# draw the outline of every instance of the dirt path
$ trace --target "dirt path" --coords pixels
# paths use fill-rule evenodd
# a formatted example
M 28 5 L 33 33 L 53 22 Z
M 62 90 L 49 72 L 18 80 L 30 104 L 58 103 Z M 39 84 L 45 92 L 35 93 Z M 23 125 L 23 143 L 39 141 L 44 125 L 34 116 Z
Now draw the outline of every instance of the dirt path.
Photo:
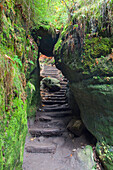
M 25 151 L 24 156 L 23 170 L 90 170 L 87 165 L 84 164 L 77 156 L 77 151 L 81 148 L 83 149 L 85 145 L 89 145 L 90 143 L 84 134 L 80 137 L 76 137 L 67 130 L 66 127 L 69 121 L 73 116 L 71 109 L 69 107 L 65 93 L 66 93 L 66 88 L 67 82 L 65 78 L 63 78 L 59 73 L 58 75 L 58 70 L 54 67 L 45 66 L 43 72 L 41 73 L 45 76 L 49 76 L 54 77 L 59 79 L 62 87 L 60 91 L 59 92 L 55 92 L 53 93 L 46 90 L 42 89 L 41 93 L 42 97 L 42 108 L 37 113 L 36 118 L 32 125 L 29 122 L 29 134 L 26 139 Z

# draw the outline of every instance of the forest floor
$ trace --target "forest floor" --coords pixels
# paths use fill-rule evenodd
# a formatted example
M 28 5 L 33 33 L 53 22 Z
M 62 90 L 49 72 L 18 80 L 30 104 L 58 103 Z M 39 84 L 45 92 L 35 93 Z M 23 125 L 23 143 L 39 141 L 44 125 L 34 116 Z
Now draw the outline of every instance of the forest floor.
M 89 145 L 95 148 L 94 144 L 92 144 L 91 137 L 88 132 L 83 133 L 80 137 L 76 137 L 70 132 L 66 128 L 68 123 L 71 119 L 73 116 L 73 114 L 67 102 L 66 95 L 66 90 L 67 82 L 66 80 L 56 68 L 52 66 L 44 66 L 43 71 L 42 69 L 42 74 L 44 77 L 47 76 L 56 78 L 60 80 L 60 83 L 62 87 L 59 92 L 51 92 L 46 89 L 41 88 L 42 103 L 42 107 L 37 112 L 35 119 L 28 120 L 28 125 L 29 133 L 26 139 L 25 149 L 24 156 L 23 170 L 91 170 L 91 166 L 94 164 L 93 159 L 91 153 L 89 155 L 85 154 L 85 160 L 81 159 L 78 153 L 80 153 L 83 149 L 84 151 L 85 146 Z M 102 170 L 100 163 L 96 162 L 97 166 L 95 169 Z M 97 161 L 95 154 L 95 152 L 93 152 L 94 159 Z

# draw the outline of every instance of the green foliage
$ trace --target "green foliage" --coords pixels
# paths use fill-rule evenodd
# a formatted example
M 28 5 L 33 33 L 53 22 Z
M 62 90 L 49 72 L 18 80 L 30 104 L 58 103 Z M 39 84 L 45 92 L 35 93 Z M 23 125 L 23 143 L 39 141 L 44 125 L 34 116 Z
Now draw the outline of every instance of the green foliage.
M 16 54 L 13 59 L 14 62 L 15 60 L 17 64 L 19 64 L 22 68 L 22 63 L 18 56 Z
M 104 57 L 106 61 L 106 56 L 110 54 L 112 50 L 111 51 L 112 47 L 112 43 L 111 38 L 95 37 L 91 37 L 87 35 L 85 39 L 84 48 L 83 50 L 81 63 L 83 67 L 85 70 L 93 72 L 93 71 L 97 69 L 98 65 L 104 62 Z M 107 67 L 109 66 L 106 67 L 107 71 L 105 71 L 106 74 L 108 70 Z M 105 65 L 105 63 L 103 66 L 104 69 Z
M 61 47 L 62 39 L 59 39 L 55 45 L 55 52 Z
M 29 70 L 35 67 L 37 57 L 38 49 L 32 38 L 27 34 L 29 33 L 26 26 L 25 20 L 23 23 L 23 18 L 25 19 L 23 13 L 19 12 L 19 9 L 15 7 L 17 3 L 16 1 L 9 1 L 5 0 L 3 3 L 5 10 L 1 11 L 0 9 L 0 20 L 2 17 L 0 28 L 0 170 L 15 169 L 19 170 L 22 169 L 25 139 L 27 132 L 27 103 L 25 90 L 26 82 L 25 73 Z
M 104 166 L 106 170 L 112 170 L 113 168 L 113 147 L 109 145 L 108 146 L 104 140 L 102 143 L 98 142 L 96 146 L 96 150 L 98 155 Z
M 36 108 L 35 104 L 32 103 L 33 96 L 35 91 L 36 91 L 35 86 L 29 81 L 28 80 L 26 88 L 27 98 L 27 116 L 30 117 L 34 117 L 36 113 Z
M 13 61 L 14 60 L 9 60 L 5 55 L 13 54 L 8 48 L 1 46 L 0 47 L 0 127 L 1 131 L 0 136 L 1 141 L 0 144 L 0 169 L 10 169 L 17 168 L 17 166 L 20 170 L 22 165 L 23 159 L 23 155 L 24 149 L 25 137 L 27 132 L 27 128 L 26 109 L 25 94 L 22 83 L 21 75 L 19 70 L 17 66 Z
M 85 40 L 84 51 L 86 56 L 91 56 L 93 58 L 97 58 L 102 56 L 106 56 L 106 55 L 111 53 L 111 45 L 112 45 L 111 43 L 111 39 L 109 38 L 103 38 L 101 37 L 97 38 L 99 37 L 89 38 L 91 37 L 87 38 L 86 36 Z

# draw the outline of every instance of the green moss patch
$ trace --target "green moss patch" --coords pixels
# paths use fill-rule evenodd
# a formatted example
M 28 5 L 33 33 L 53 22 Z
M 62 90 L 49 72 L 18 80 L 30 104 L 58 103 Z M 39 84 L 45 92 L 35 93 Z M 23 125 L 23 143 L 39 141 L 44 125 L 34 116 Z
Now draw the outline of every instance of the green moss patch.
M 113 168 L 113 146 L 108 145 L 104 142 L 100 143 L 98 142 L 96 146 L 96 150 L 98 155 L 104 166 L 106 170 L 112 170 Z
M 27 132 L 27 118 L 26 109 L 25 92 L 23 86 L 23 82 L 21 78 L 21 74 L 18 67 L 14 62 L 9 56 L 10 53 L 11 55 L 11 51 L 6 48 L 0 48 L 0 62 L 1 60 L 0 67 L 0 127 L 1 131 L 0 136 L 1 141 L 0 148 L 0 169 L 13 169 L 18 167 L 20 168 L 22 167 L 23 159 L 23 155 L 24 149 L 25 139 Z

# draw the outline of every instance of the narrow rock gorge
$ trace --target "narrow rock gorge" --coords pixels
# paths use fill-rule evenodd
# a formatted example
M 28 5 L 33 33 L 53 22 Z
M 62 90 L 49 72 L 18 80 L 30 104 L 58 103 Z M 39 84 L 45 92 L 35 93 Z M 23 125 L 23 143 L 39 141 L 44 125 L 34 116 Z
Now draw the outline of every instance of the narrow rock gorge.
M 37 170 L 37 163 L 39 164 L 40 170 L 44 168 L 47 169 L 47 160 L 49 161 L 48 165 L 53 170 L 57 169 L 64 170 L 82 169 L 98 169 L 113 170 L 113 77 L 113 0 L 80 0 L 74 1 L 64 0 L 62 1 L 58 0 L 54 1 L 50 0 L 18 0 L 4 0 L 0 2 L 0 170 L 16 169 L 19 170 L 23 169 L 30 170 L 32 165 Z M 88 155 L 87 160 L 84 155 Z M 60 155 L 57 163 L 58 154 Z M 41 144 L 36 146 L 37 142 Z M 28 152 L 35 152 L 37 153 L 26 153 Z M 30 159 L 27 160 L 27 154 Z M 24 156 L 24 165 L 23 162 L 23 154 Z M 46 68 L 43 73 L 44 66 Z

